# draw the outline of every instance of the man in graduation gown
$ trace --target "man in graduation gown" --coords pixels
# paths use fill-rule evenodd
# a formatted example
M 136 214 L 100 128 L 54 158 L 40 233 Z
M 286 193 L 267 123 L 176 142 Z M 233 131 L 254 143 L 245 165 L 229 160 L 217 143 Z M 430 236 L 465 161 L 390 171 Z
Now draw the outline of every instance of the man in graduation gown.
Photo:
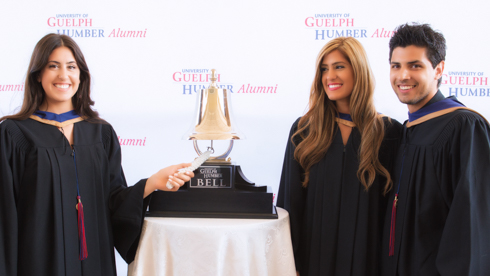
M 440 84 L 445 62 L 445 40 L 443 35 L 432 30 L 429 25 L 406 25 L 399 26 L 390 41 L 390 78 L 392 86 L 400 101 L 408 106 L 409 120 L 405 122 L 401 146 L 398 153 L 395 166 L 394 184 L 388 198 L 390 206 L 387 211 L 383 235 L 381 262 L 382 275 L 490 275 L 490 128 L 486 120 L 476 112 L 468 109 L 453 97 L 445 98 L 438 89 Z

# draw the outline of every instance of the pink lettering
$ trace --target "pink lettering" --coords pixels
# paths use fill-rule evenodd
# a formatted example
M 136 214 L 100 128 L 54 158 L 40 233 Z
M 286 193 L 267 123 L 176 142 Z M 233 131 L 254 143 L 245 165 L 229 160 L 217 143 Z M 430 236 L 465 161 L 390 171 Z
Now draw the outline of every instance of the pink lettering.
M 175 72 L 173 75 L 173 80 L 177 82 L 180 82 L 182 80 L 180 76 L 181 76 L 181 73 L 179 72 Z M 178 75 L 179 77 L 176 76 Z

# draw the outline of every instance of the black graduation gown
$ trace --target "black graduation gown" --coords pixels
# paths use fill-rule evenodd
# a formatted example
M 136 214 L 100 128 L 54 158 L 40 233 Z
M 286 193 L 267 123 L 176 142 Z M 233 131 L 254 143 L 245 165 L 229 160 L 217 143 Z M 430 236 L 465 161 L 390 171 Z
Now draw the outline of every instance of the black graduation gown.
M 288 139 L 278 196 L 277 205 L 289 211 L 293 246 L 296 267 L 301 276 L 314 275 L 379 275 L 378 264 L 379 248 L 383 218 L 386 206 L 386 201 L 382 195 L 386 180 L 382 177 L 376 177 L 375 181 L 367 192 L 357 178 L 357 172 L 359 163 L 358 152 L 361 137 L 357 128 L 353 128 L 347 143 L 344 148 L 340 131 L 337 126 L 333 142 L 324 157 L 316 164 L 312 166 L 310 173 L 310 180 L 307 188 L 302 188 L 301 183 L 305 171 L 294 158 L 295 147 L 291 141 L 291 135 L 297 131 L 298 119 L 293 125 Z M 386 131 L 382 146 L 378 155 L 383 165 L 389 170 L 394 160 L 396 149 L 398 148 L 401 129 L 401 124 L 394 120 L 390 123 L 385 118 Z
M 84 212 L 88 259 L 79 261 L 79 242 L 76 204 L 77 200 L 77 187 L 74 162 L 71 149 L 66 139 L 57 127 L 41 123 L 31 119 L 21 121 L 5 120 L 0 126 L 0 276 L 59 276 L 64 275 L 75 276 L 82 275 L 99 276 L 116 275 L 114 245 L 125 260 L 130 263 L 134 258 L 149 197 L 143 201 L 146 180 L 142 180 L 128 189 L 121 166 L 121 152 L 116 134 L 109 124 L 94 124 L 83 121 L 74 124 L 74 144 L 79 186 Z
M 490 128 L 482 117 L 471 111 L 465 110 L 456 111 L 404 129 L 400 148 L 395 165 L 394 188 L 391 192 L 384 229 L 382 249 L 382 275 L 424 275 L 490 275 Z M 391 205 L 400 180 L 399 198 L 396 215 L 394 256 L 389 257 L 389 248 L 391 213 Z

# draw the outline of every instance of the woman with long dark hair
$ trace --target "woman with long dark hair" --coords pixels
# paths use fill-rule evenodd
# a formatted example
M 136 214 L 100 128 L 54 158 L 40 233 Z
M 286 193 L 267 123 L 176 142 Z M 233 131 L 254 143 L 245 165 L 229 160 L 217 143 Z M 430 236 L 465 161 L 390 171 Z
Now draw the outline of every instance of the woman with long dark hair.
M 170 180 L 176 190 L 192 177 L 193 173 L 177 174 L 177 170 L 191 164 L 174 165 L 161 170 L 147 179 L 143 179 L 131 187 L 127 187 L 121 164 L 121 151 L 117 136 L 111 125 L 104 121 L 91 107 L 94 103 L 90 96 L 90 74 L 82 52 L 76 43 L 66 35 L 48 34 L 37 43 L 31 58 L 26 78 L 23 105 L 17 114 L 0 118 L 0 275 L 13 276 L 41 275 L 45 276 L 78 275 L 102 276 L 116 275 L 114 246 L 128 263 L 132 261 L 135 255 L 150 194 L 156 189 L 169 191 L 165 184 Z
M 316 64 L 316 74 L 310 91 L 309 108 L 306 114 L 295 122 L 291 129 L 286 150 L 277 204 L 289 211 L 294 252 L 297 272 L 302 276 L 311 275 L 378 275 L 378 256 L 381 228 L 386 202 L 383 195 L 391 186 L 390 169 L 397 148 L 401 126 L 398 122 L 377 113 L 373 101 L 374 88 L 375 84 L 365 51 L 360 42 L 351 37 L 339 37 L 328 42 L 319 53 Z

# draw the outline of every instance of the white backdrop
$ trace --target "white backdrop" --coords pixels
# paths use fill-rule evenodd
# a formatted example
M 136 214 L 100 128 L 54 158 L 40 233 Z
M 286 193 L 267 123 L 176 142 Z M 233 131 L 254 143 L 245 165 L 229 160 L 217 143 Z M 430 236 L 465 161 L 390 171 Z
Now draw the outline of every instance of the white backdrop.
M 490 24 L 488 1 L 389 1 L 286 1 L 282 0 L 258 1 L 133 1 L 129 0 L 109 1 L 14 1 L 0 0 L 0 117 L 18 111 L 23 97 L 23 85 L 31 53 L 37 41 L 48 32 L 63 33 L 72 36 L 82 49 L 92 74 L 92 95 L 100 115 L 112 124 L 120 137 L 123 151 L 123 164 L 129 185 L 171 164 L 191 161 L 196 156 L 191 141 L 181 140 L 193 121 L 196 91 L 209 83 L 204 80 L 209 69 L 216 68 L 220 76 L 220 84 L 231 89 L 234 113 L 238 129 L 247 136 L 246 140 L 236 142 L 231 156 L 242 168 L 247 177 L 258 184 L 271 186 L 277 191 L 287 136 L 291 125 L 306 109 L 317 53 L 327 41 L 335 36 L 348 35 L 357 37 L 366 48 L 377 81 L 376 104 L 379 111 L 403 122 L 407 116 L 407 108 L 399 103 L 389 84 L 388 43 L 391 32 L 397 25 L 414 21 L 430 24 L 445 35 L 448 47 L 445 73 L 441 90 L 445 96 L 455 95 L 464 103 L 489 118 L 490 87 L 488 83 L 490 60 L 487 50 L 490 41 L 488 28 Z M 250 93 L 251 89 L 264 86 L 274 88 L 274 93 Z M 118 257 L 118 274 L 126 275 L 126 264 Z M 136 146 L 130 139 L 141 140 Z

